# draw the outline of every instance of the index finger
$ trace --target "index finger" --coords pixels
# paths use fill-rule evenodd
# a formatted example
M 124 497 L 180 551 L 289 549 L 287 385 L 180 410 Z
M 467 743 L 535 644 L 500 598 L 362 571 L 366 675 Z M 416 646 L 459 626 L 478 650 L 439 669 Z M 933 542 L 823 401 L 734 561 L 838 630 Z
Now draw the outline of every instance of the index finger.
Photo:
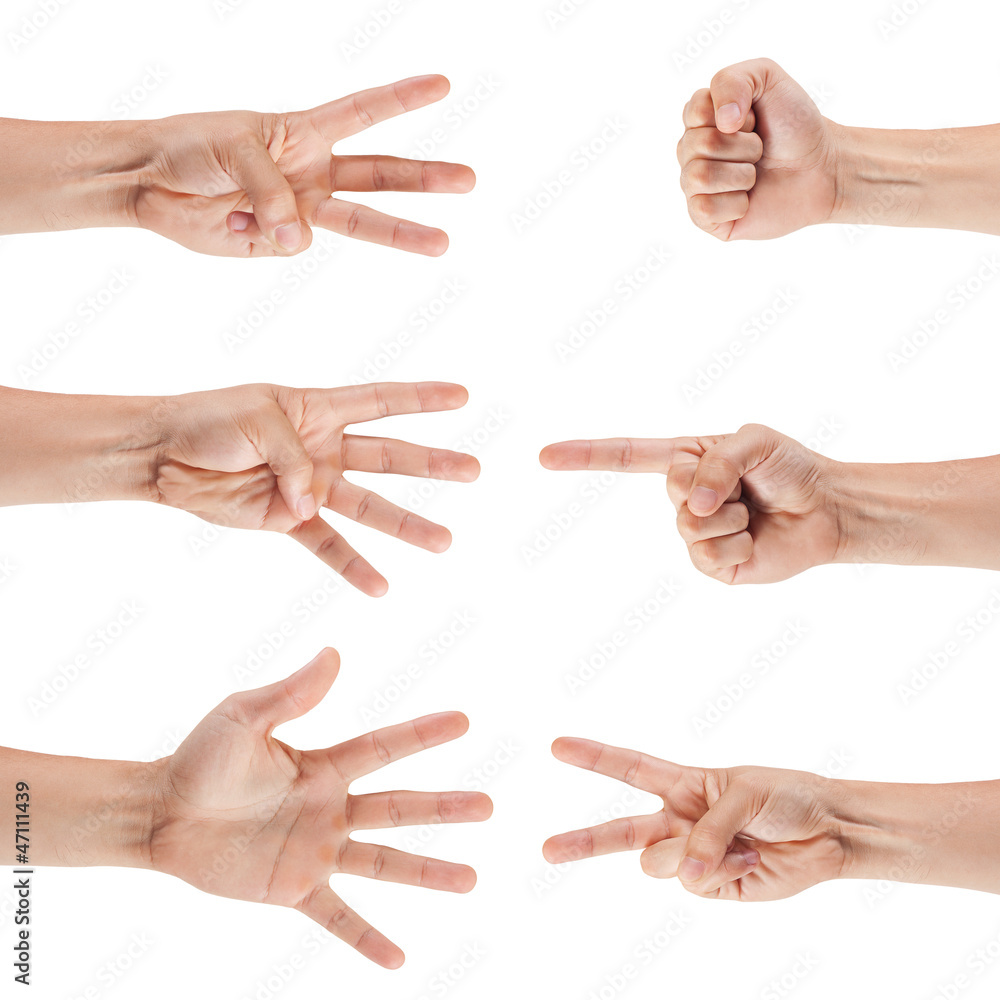
M 553 756 L 566 763 L 614 778 L 653 794 L 660 795 L 679 779 L 683 773 L 680 765 L 635 751 L 581 738 L 561 737 L 554 742 L 551 749 Z
M 334 405 L 343 413 L 346 423 L 364 422 L 392 415 L 426 412 L 437 412 L 461 408 L 468 400 L 468 391 L 461 385 L 441 382 L 398 383 L 382 382 L 335 389 L 332 398 Z
M 458 738 L 468 731 L 468 718 L 460 712 L 445 712 L 419 718 L 408 722 L 384 728 L 353 739 L 328 749 L 326 753 L 334 766 L 348 781 L 352 781 L 399 759 Z
M 450 82 L 443 75 L 427 75 L 409 78 L 387 85 L 358 92 L 317 107 L 307 112 L 319 132 L 332 143 L 340 139 L 360 132 L 380 122 L 441 100 L 450 90 Z
M 680 457 L 700 457 L 703 449 L 720 438 L 688 438 L 666 439 L 621 438 L 565 441 L 546 446 L 539 455 L 540 462 L 546 468 L 557 471 L 586 470 L 665 474 Z

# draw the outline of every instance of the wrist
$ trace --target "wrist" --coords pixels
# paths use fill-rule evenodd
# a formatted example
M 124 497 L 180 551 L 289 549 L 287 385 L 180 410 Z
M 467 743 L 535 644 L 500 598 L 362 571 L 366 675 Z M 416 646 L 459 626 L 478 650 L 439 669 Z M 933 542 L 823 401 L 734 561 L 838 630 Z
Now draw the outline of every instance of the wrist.
M 82 397 L 89 402 L 83 404 L 84 413 L 91 411 L 89 401 L 93 398 L 98 409 L 105 414 L 105 419 L 84 419 L 80 434 L 83 454 L 88 458 L 75 477 L 66 487 L 66 502 L 83 502 L 97 500 L 134 500 L 158 502 L 160 498 L 157 481 L 172 414 L 176 406 L 174 397 Z
M 0 231 L 10 233 L 137 225 L 135 203 L 150 171 L 153 158 L 147 123 L 126 121 L 40 122 L 3 119 L 0 123 L 2 190 L 0 201 Z
M 889 792 L 894 786 L 884 783 L 830 779 L 830 799 L 844 858 L 840 878 L 857 879 L 885 879 L 893 881 L 920 882 L 928 869 L 927 850 L 921 843 L 916 830 L 908 829 L 903 817 L 893 814 Z

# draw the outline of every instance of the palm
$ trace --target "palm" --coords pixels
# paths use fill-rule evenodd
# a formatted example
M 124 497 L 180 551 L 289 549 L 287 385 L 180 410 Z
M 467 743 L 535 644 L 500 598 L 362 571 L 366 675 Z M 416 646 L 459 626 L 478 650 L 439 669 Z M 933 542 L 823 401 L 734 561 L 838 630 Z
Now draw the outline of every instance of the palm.
M 456 892 L 466 892 L 475 884 L 475 873 L 467 867 L 353 840 L 352 831 L 444 822 L 466 822 L 487 819 L 493 807 L 485 794 L 466 792 L 435 793 L 400 791 L 355 795 L 349 793 L 350 782 L 401 758 L 459 737 L 469 724 L 460 713 L 441 713 L 377 731 L 322 750 L 301 752 L 272 737 L 274 726 L 310 711 L 330 688 L 340 663 L 335 653 L 329 649 L 284 682 L 230 697 L 209 714 L 164 764 L 160 812 L 155 819 L 150 846 L 152 867 L 175 875 L 201 889 L 217 895 L 296 908 L 378 963 L 393 968 L 403 961 L 399 950 L 349 908 L 329 887 L 331 875 L 343 873 Z
M 753 108 L 756 119 L 755 130 L 763 142 L 763 155 L 756 165 L 756 180 L 749 194 L 749 207 L 744 217 L 733 222 L 728 239 L 770 239 L 829 218 L 835 203 L 835 189 L 829 125 L 807 93 L 793 80 L 783 76 Z
M 271 203 L 284 198 L 285 223 L 300 220 L 303 238 L 293 253 L 307 248 L 312 227 L 413 252 L 436 255 L 447 249 L 447 238 L 440 230 L 411 223 L 332 196 L 338 192 L 415 191 L 464 193 L 474 185 L 474 175 L 469 168 L 454 164 L 408 160 L 387 156 L 344 156 L 331 154 L 333 144 L 379 122 L 441 99 L 449 90 L 445 78 L 429 76 L 363 92 L 305 111 L 282 114 L 261 114 L 244 111 L 181 115 L 151 124 L 159 152 L 153 171 L 137 197 L 135 211 L 138 223 L 200 253 L 228 256 L 269 256 L 278 253 L 268 226 Z

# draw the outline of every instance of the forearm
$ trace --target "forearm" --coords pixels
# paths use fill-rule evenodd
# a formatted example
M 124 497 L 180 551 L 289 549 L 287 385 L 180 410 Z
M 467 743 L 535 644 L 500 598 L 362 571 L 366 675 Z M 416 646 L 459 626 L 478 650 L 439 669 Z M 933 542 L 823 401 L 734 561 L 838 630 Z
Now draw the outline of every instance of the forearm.
M 948 565 L 1000 570 L 1000 457 L 989 457 L 949 462 L 920 464 L 833 464 L 830 476 L 831 496 L 837 512 L 842 542 L 837 562 L 888 563 L 914 565 Z
M 33 503 L 74 502 L 94 500 L 157 499 L 155 484 L 157 458 L 162 441 L 163 430 L 173 405 L 170 398 L 64 395 L 0 387 L 0 506 Z
M 39 122 L 0 118 L 0 234 L 50 231 L 96 227 L 135 225 L 134 200 L 151 157 L 143 138 L 145 131 L 141 122 Z
M 845 127 L 831 124 L 836 137 L 837 179 L 837 203 L 830 222 L 959 229 L 1000 235 L 1000 125 L 934 130 L 888 130 Z
M 6 863 L 12 866 L 109 866 L 150 868 L 149 845 L 153 819 L 160 796 L 160 764 L 57 757 L 0 747 L 0 785 L 10 832 L 4 838 Z M 27 799 L 16 799 L 19 782 L 26 790 Z
M 1000 893 L 1000 782 L 994 781 L 946 784 L 899 784 L 839 781 L 835 793 L 837 815 L 841 818 L 846 859 L 843 877 L 876 879 L 950 886 Z

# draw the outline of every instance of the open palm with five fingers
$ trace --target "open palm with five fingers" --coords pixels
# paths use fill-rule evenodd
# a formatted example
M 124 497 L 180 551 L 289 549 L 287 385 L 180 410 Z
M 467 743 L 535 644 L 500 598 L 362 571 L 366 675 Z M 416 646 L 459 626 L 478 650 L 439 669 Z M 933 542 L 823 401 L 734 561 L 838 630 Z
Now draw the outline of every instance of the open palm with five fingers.
M 841 516 L 838 509 L 837 464 L 768 427 L 750 424 L 728 435 L 663 439 L 613 439 L 568 441 L 546 446 L 539 457 L 545 468 L 561 471 L 586 469 L 665 474 L 669 497 L 677 511 L 677 528 L 687 545 L 692 563 L 703 573 L 728 584 L 780 582 L 813 566 L 835 561 L 841 553 Z
M 838 198 L 837 141 L 839 126 L 823 117 L 810 95 L 771 59 L 755 59 L 725 68 L 715 75 L 709 88 L 696 91 L 683 110 L 684 132 L 677 149 L 681 180 L 692 220 L 701 228 L 724 241 L 740 239 L 767 239 L 782 236 L 808 225 L 832 221 Z
M 265 529 L 290 534 L 366 595 L 379 596 L 387 590 L 386 580 L 317 513 L 323 507 L 432 552 L 445 551 L 452 539 L 447 529 L 403 509 L 344 478 L 346 472 L 386 473 L 464 482 L 478 478 L 479 464 L 472 456 L 391 439 L 346 433 L 347 425 L 397 414 L 450 410 L 463 406 L 469 396 L 463 387 L 448 383 L 379 383 L 332 389 L 293 389 L 264 383 L 170 397 L 156 463 L 155 484 L 160 501 L 224 526 Z
M 441 230 L 406 221 L 331 195 L 338 193 L 387 191 L 465 193 L 476 184 L 472 169 L 453 163 L 419 161 L 379 155 L 341 155 L 331 152 L 332 145 L 377 123 L 438 101 L 448 93 L 449 83 L 443 76 L 424 76 L 353 94 L 307 111 L 268 114 L 240 111 L 187 114 L 145 123 L 142 136 L 151 150 L 133 201 L 135 223 L 207 255 L 246 256 L 292 255 L 309 247 L 314 226 L 345 236 L 435 257 L 447 249 L 448 239 Z
M 388 727 L 322 750 L 299 751 L 273 737 L 274 727 L 301 716 L 318 705 L 336 678 L 340 658 L 329 648 L 291 677 L 266 687 L 229 696 L 202 721 L 172 755 L 160 762 L 159 792 L 148 849 L 152 867 L 216 895 L 296 908 L 376 963 L 394 969 L 403 963 L 403 952 L 344 904 L 328 884 L 332 875 L 341 873 L 453 892 L 468 892 L 476 882 L 475 872 L 467 866 L 423 857 L 351 839 L 352 832 L 401 826 L 482 821 L 490 816 L 493 804 L 485 793 L 394 791 L 355 795 L 348 790 L 351 782 L 399 759 L 455 739 L 467 732 L 468 720 L 459 712 L 447 712 Z
M 663 799 L 663 809 L 656 813 L 617 819 L 600 825 L 555 836 L 546 841 L 542 851 L 549 862 L 554 864 L 622 851 L 642 850 L 641 865 L 646 874 L 660 878 L 678 877 L 686 889 L 701 896 L 744 901 L 773 900 L 793 895 L 819 882 L 839 877 L 845 869 L 845 854 L 829 780 L 810 773 L 758 767 L 711 769 L 683 766 L 634 751 L 579 738 L 559 738 L 551 749 L 558 760 L 617 779 Z

